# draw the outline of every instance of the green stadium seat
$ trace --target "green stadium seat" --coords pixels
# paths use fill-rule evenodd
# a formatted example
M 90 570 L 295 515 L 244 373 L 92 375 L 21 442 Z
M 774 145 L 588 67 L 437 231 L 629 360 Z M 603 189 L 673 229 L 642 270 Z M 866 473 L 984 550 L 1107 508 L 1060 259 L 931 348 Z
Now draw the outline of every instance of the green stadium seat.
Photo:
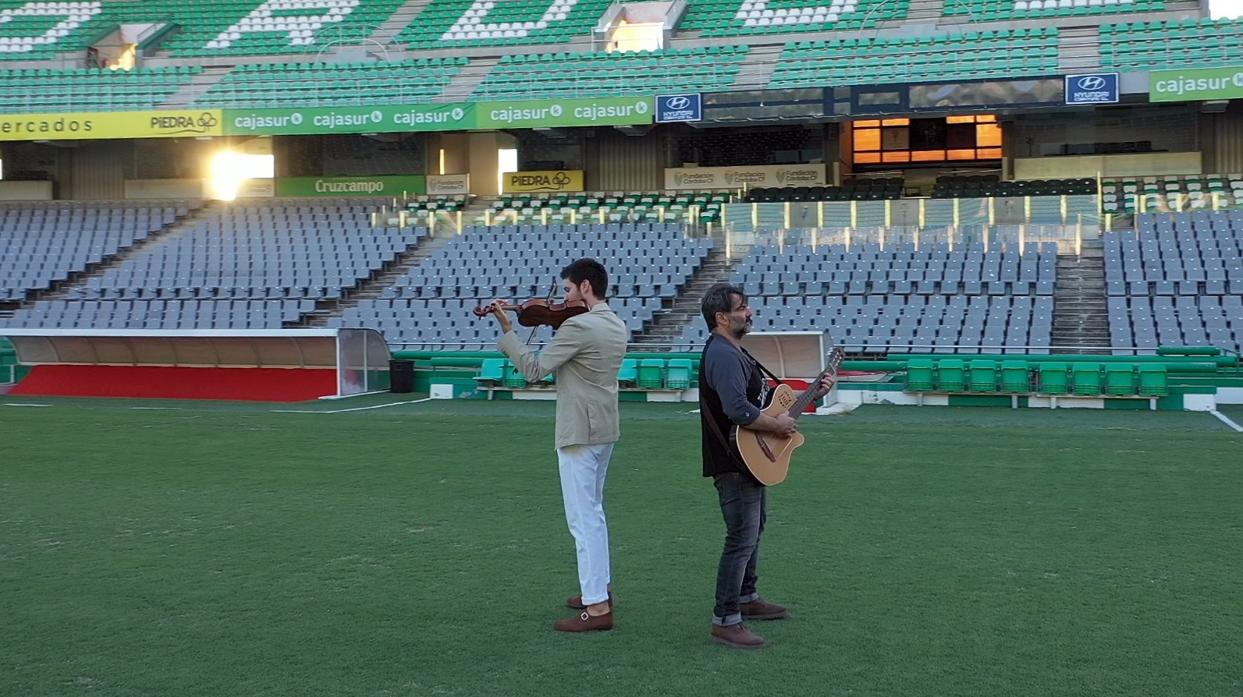
M 504 359 L 484 359 L 481 363 L 480 373 L 475 379 L 480 385 L 493 386 L 498 386 L 504 383 L 505 377 L 505 373 L 508 362 Z
M 912 359 L 907 362 L 906 390 L 914 392 L 930 391 L 934 389 L 933 373 L 935 364 L 929 359 Z
M 1131 364 L 1107 364 L 1104 369 L 1105 373 L 1105 394 L 1114 396 L 1135 395 L 1137 391 L 1135 367 Z
M 199 107 L 244 108 L 369 105 L 393 103 L 427 103 L 439 96 L 458 73 L 465 62 L 448 64 L 435 60 L 419 59 L 387 63 L 353 64 L 315 63 L 250 66 L 238 66 L 194 102 Z
M 1046 362 L 1039 365 L 1039 380 L 1040 384 L 1039 391 L 1044 394 L 1055 395 L 1064 395 L 1069 393 L 1068 376 L 1068 367 L 1066 363 L 1060 362 Z
M 864 38 L 822 45 L 818 42 L 791 42 L 787 44 L 770 80 L 770 88 L 792 88 L 807 84 L 830 85 L 870 84 L 1021 75 L 1040 75 L 1058 73 L 1058 35 L 1055 28 L 1051 33 L 1005 39 L 994 32 L 932 35 L 913 39 Z M 893 60 L 899 53 L 903 60 Z
M 505 369 L 504 386 L 515 389 L 525 388 L 528 384 L 525 376 L 521 373 L 511 364 L 507 364 Z
M 1140 364 L 1138 368 L 1139 385 L 1138 392 L 1141 396 L 1150 397 L 1160 397 L 1169 395 L 1168 380 L 1168 372 L 1166 366 L 1162 365 Z
M 664 380 L 665 362 L 663 359 L 642 359 L 639 363 L 637 384 L 639 388 L 646 389 L 660 389 L 663 385 Z
M 664 379 L 664 385 L 667 389 L 682 390 L 688 389 L 690 385 L 692 365 L 690 359 L 670 359 L 668 363 L 667 370 Z
M 996 361 L 983 359 L 970 360 L 970 392 L 997 392 L 998 379 Z
M 618 374 L 618 382 L 621 387 L 632 387 L 636 385 L 638 380 L 638 360 L 634 359 L 623 359 Z
M 1243 18 L 1199 21 L 1181 20 L 1128 23 L 1102 26 L 1098 29 L 1102 69 L 1129 70 L 1188 67 L 1207 67 L 1236 65 L 1243 61 Z
M 942 392 L 963 392 L 966 386 L 965 381 L 965 369 L 964 362 L 959 359 L 944 359 L 937 362 L 938 390 Z
M 54 111 L 113 111 L 154 109 L 192 80 L 203 68 L 195 66 L 184 68 L 157 68 L 116 71 L 92 69 L 41 69 L 0 71 L 0 113 L 13 113 Z
M 1074 363 L 1071 368 L 1071 382 L 1073 394 L 1083 396 L 1099 395 L 1102 391 L 1101 380 L 1101 366 L 1096 363 Z
M 1008 360 L 1001 364 L 1001 375 L 1002 391 L 1009 393 L 1025 393 L 1031 390 L 1030 381 L 1029 366 L 1026 361 Z

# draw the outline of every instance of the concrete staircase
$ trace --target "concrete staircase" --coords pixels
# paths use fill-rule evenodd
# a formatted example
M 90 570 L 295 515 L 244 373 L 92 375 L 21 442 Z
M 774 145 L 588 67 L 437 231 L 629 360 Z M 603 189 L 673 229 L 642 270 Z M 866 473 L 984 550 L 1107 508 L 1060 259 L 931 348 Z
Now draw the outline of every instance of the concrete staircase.
M 750 48 L 746 61 L 742 64 L 731 89 L 736 90 L 754 90 L 767 88 L 784 48 L 783 44 L 773 46 L 755 46 Z
M 442 93 L 433 99 L 434 102 L 447 103 L 467 101 L 499 61 L 499 58 L 474 58 L 455 75 L 452 81 L 447 85 Z
M 941 20 L 947 5 L 951 5 L 956 0 L 910 0 L 907 16 L 907 22 L 936 25 Z
M 431 0 L 408 0 L 398 9 L 368 37 L 369 41 L 373 41 L 383 45 L 389 44 L 430 4 Z
M 190 108 L 195 102 L 206 94 L 212 87 L 220 82 L 226 74 L 230 72 L 232 68 L 228 67 L 205 67 L 202 72 L 194 76 L 190 82 L 160 104 L 160 108 L 171 109 L 179 109 Z
M 1103 243 L 1098 239 L 1083 241 L 1080 255 L 1062 254 L 1058 255 L 1052 339 L 1055 353 L 1084 354 L 1100 353 L 1110 345 L 1103 259 Z
M 728 281 L 737 265 L 745 258 L 748 248 L 735 246 L 732 250 L 733 258 L 727 260 L 723 243 L 712 250 L 691 280 L 681 289 L 670 307 L 655 316 L 653 320 L 634 341 L 636 350 L 643 351 L 665 351 L 680 335 L 689 322 L 702 321 L 701 302 L 704 294 L 713 284 Z
M 46 290 L 36 292 L 28 299 L 29 304 L 41 300 L 66 300 L 78 297 L 78 292 L 92 279 L 100 278 L 108 271 L 118 267 L 128 260 L 148 249 L 164 243 L 179 231 L 208 215 L 219 203 L 209 200 L 201 208 L 190 211 L 188 215 L 178 219 L 171 224 L 155 232 L 95 264 L 88 265 L 85 271 L 72 275 L 69 279 Z
M 1059 32 L 1058 48 L 1059 62 L 1059 71 L 1070 74 L 1097 71 L 1100 67 L 1099 35 L 1096 27 L 1081 27 L 1077 28 L 1062 28 Z
M 332 318 L 341 316 L 346 310 L 358 306 L 362 300 L 380 298 L 385 288 L 447 244 L 456 236 L 452 234 L 446 233 L 431 237 L 424 237 L 417 246 L 408 248 L 394 259 L 355 288 L 348 291 L 342 299 L 322 299 L 317 302 L 315 309 L 303 314 L 296 322 L 286 323 L 285 327 L 325 327 Z

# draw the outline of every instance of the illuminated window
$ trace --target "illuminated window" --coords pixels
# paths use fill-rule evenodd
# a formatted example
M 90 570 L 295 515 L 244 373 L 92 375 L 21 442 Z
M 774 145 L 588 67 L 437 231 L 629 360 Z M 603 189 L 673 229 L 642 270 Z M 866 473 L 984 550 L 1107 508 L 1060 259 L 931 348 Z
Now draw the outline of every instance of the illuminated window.
M 961 115 L 941 118 L 897 118 L 863 120 L 852 123 L 850 136 L 853 147 L 853 161 L 862 164 L 965 161 L 1000 159 L 1003 151 L 1002 132 L 995 115 Z
M 990 124 L 977 124 L 976 129 L 976 146 L 980 148 L 991 147 L 1000 147 L 1002 144 L 1002 136 L 1001 129 L 996 123 Z

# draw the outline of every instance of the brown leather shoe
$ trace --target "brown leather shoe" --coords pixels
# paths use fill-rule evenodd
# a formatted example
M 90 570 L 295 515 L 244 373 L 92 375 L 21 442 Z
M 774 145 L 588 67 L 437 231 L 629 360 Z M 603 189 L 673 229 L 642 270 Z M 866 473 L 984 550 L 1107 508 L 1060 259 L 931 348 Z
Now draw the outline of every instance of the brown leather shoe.
M 602 615 L 594 616 L 584 610 L 578 616 L 557 620 L 554 624 L 554 630 L 565 632 L 583 632 L 599 630 L 610 630 L 614 627 L 613 612 Z
M 586 608 L 586 606 L 582 601 L 582 595 L 574 595 L 576 596 L 569 597 L 566 602 L 567 607 L 573 609 L 582 610 Z M 613 609 L 614 601 L 613 595 L 610 590 L 607 600 L 610 611 Z
M 787 609 L 779 604 L 771 603 L 762 598 L 758 598 L 750 603 L 741 604 L 739 608 L 742 616 L 745 620 L 769 620 L 782 619 L 787 616 Z
M 734 648 L 743 649 L 756 649 L 766 646 L 766 640 L 753 633 L 742 623 L 727 626 L 713 625 L 711 629 L 711 637 L 714 642 Z

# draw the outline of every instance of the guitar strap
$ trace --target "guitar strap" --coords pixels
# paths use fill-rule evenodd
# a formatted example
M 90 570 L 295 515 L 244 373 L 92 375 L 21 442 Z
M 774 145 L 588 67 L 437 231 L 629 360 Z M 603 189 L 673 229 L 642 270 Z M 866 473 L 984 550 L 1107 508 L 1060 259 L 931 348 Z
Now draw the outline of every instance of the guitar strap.
M 724 448 L 726 452 L 733 452 L 733 449 L 728 440 L 724 435 L 716 421 L 709 412 L 705 403 L 703 390 L 699 390 L 699 396 L 700 412 L 707 416 L 706 420 L 712 432 Z M 739 349 L 745 355 L 752 360 L 762 373 L 779 384 L 780 380 L 775 375 L 743 348 L 739 345 Z M 710 336 L 708 341 L 712 341 L 716 339 L 716 334 Z

